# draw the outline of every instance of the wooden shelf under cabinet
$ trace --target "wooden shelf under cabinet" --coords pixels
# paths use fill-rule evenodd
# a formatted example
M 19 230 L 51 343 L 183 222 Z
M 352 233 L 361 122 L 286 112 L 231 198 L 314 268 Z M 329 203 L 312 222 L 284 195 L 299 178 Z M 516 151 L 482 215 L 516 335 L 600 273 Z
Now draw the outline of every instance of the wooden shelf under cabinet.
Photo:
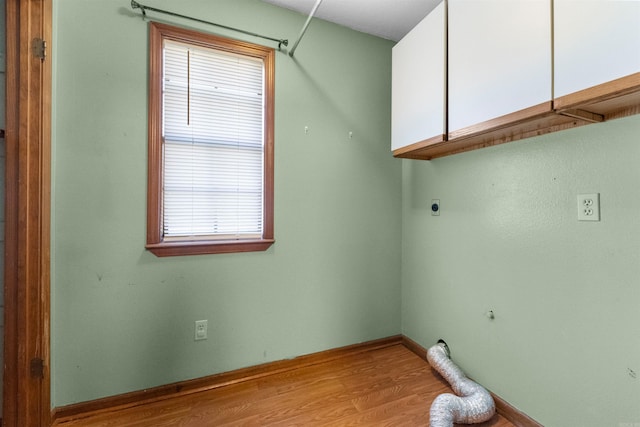
M 585 125 L 628 116 L 640 113 L 640 72 L 564 96 L 548 102 L 459 130 L 450 132 L 448 136 L 442 135 L 393 151 L 394 157 L 414 159 L 428 160 L 550 133 Z
M 574 110 L 584 111 L 601 116 L 602 121 L 628 116 L 640 113 L 640 72 L 639 72 L 600 85 L 558 98 L 554 102 L 554 109 L 560 114 Z
M 424 157 L 436 147 L 441 145 L 447 142 L 446 135 L 443 134 L 397 149 L 393 151 L 394 157 L 415 159 L 422 160 L 427 160 L 430 158 Z

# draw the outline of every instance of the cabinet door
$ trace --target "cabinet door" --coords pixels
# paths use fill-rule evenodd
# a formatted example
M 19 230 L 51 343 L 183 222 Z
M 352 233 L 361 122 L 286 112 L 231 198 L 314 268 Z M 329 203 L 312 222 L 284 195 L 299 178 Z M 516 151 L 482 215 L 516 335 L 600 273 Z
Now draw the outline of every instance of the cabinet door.
M 636 73 L 640 71 L 640 0 L 554 0 L 554 96 L 559 97 Z
M 392 150 L 398 154 L 396 150 L 418 143 L 427 144 L 444 141 L 445 127 L 445 13 L 444 2 L 437 7 L 393 48 L 392 53 Z
M 449 49 L 449 135 L 451 139 L 482 130 L 482 124 L 493 119 L 533 107 L 533 110 L 549 109 L 552 97 L 551 0 L 449 0 L 448 22 Z

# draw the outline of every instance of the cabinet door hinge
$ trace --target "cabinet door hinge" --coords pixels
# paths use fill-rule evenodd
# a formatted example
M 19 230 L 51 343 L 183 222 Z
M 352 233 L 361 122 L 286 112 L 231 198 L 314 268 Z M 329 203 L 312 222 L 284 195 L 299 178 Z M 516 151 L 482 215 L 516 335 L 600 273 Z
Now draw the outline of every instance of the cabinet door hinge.
M 30 367 L 30 373 L 32 377 L 41 379 L 44 378 L 44 363 L 43 359 L 37 357 L 32 359 L 31 358 Z
M 46 56 L 46 41 L 40 38 L 34 38 L 32 42 L 32 51 L 34 56 L 41 59 L 41 60 L 45 60 Z

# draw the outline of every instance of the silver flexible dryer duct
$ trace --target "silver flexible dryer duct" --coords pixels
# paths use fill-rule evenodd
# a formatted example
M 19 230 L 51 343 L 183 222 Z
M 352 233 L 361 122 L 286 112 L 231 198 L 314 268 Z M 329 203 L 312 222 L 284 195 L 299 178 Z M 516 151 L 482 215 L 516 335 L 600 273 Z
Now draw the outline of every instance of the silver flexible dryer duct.
M 430 427 L 452 427 L 454 423 L 472 424 L 486 421 L 493 417 L 495 410 L 495 404 L 489 392 L 484 388 L 466 377 L 462 370 L 450 360 L 448 347 L 442 340 L 427 351 L 427 358 L 430 365 L 448 381 L 456 395 L 446 393 L 438 395 L 432 404 L 430 411 Z

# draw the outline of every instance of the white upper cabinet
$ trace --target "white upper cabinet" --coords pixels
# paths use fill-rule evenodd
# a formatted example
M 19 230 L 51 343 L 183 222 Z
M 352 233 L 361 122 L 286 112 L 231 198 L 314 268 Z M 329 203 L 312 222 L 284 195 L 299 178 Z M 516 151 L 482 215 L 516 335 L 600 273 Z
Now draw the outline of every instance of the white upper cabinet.
M 554 96 L 557 98 L 629 75 L 640 72 L 640 0 L 554 0 L 554 75 Z
M 392 151 L 418 143 L 428 144 L 443 141 L 445 132 L 445 58 L 445 9 L 444 2 L 437 7 L 392 49 Z
M 393 49 L 392 102 L 392 147 L 394 156 L 426 160 L 640 113 L 640 0 L 445 0 Z
M 552 98 L 552 75 L 551 0 L 449 0 L 448 10 L 449 98 L 449 138 L 455 138 L 471 133 L 470 126 L 481 127 L 483 122 L 532 107 L 549 109 Z

